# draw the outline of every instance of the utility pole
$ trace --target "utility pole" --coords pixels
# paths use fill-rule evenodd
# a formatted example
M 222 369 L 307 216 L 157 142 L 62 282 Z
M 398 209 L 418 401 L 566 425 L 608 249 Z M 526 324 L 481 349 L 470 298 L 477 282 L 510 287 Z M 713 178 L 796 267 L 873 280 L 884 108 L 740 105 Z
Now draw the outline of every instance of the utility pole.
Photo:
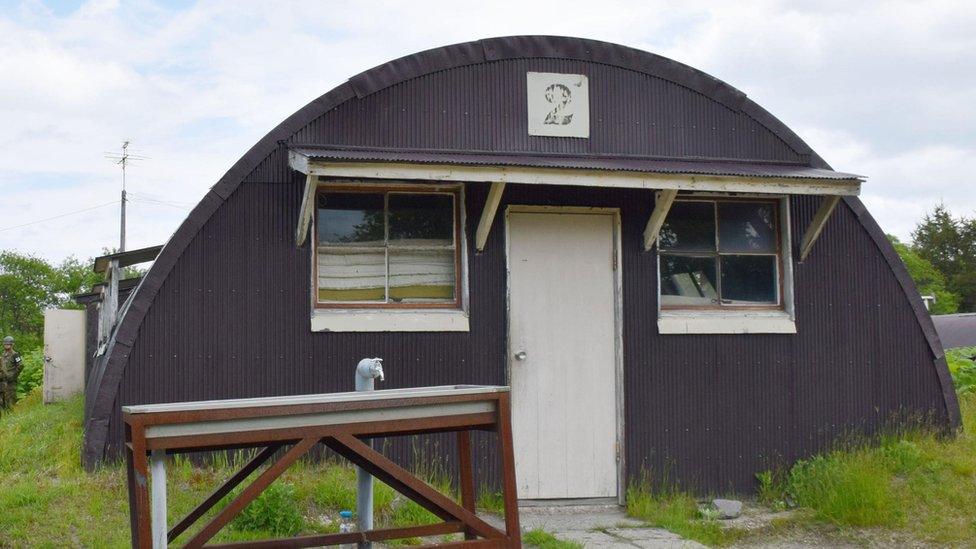
M 126 186 L 126 169 L 130 162 L 137 160 L 143 160 L 147 157 L 131 154 L 128 149 L 131 140 L 125 140 L 122 145 L 122 154 L 107 153 L 105 157 L 113 161 L 121 166 L 122 172 L 122 176 L 120 222 L 120 241 L 119 252 L 124 252 L 126 248 L 126 205 L 127 201 Z
M 129 159 L 128 150 L 127 150 L 130 143 L 127 139 L 122 146 L 122 156 L 119 162 L 121 164 L 122 172 L 121 206 L 120 225 L 120 245 L 119 252 L 125 252 L 125 236 L 126 222 L 125 218 L 126 206 L 126 167 Z

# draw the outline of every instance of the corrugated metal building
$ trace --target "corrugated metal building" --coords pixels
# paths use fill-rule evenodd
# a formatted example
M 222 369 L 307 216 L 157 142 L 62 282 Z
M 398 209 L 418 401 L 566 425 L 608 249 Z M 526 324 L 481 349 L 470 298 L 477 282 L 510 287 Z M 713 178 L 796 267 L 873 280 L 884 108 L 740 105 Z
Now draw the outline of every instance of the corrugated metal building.
M 932 317 L 935 326 L 943 346 L 947 349 L 962 347 L 976 346 L 976 313 L 960 313 L 956 314 L 936 315 Z
M 296 112 L 248 151 L 205 196 L 170 240 L 125 306 L 105 351 L 95 361 L 87 388 L 84 458 L 88 465 L 120 455 L 120 405 L 352 390 L 354 365 L 365 356 L 385 358 L 389 388 L 463 383 L 512 385 L 520 497 L 622 497 L 627 483 L 646 470 L 703 490 L 751 490 L 755 472 L 817 452 L 846 431 L 874 432 L 895 416 L 922 413 L 948 428 L 959 426 L 959 411 L 938 338 L 908 275 L 880 229 L 856 196 L 864 178 L 834 171 L 792 131 L 733 87 L 680 63 L 627 47 L 576 38 L 529 36 L 473 41 L 410 55 L 359 74 Z M 417 448 L 395 443 L 386 449 L 398 459 L 416 458 Z M 451 457 L 450 442 L 443 438 L 421 450 Z M 480 453 L 482 480 L 492 481 L 494 458 Z

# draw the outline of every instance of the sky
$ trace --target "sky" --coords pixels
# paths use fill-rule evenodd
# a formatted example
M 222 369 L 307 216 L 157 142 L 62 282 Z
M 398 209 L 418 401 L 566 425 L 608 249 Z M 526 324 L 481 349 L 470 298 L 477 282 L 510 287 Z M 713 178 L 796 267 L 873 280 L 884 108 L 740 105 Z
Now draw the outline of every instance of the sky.
M 17 250 L 57 262 L 70 255 L 83 259 L 118 246 L 121 170 L 107 155 L 120 152 L 122 141 L 131 140 L 130 151 L 143 157 L 128 169 L 127 249 L 164 243 L 205 193 L 249 147 L 294 111 L 361 71 L 398 57 L 434 47 L 488 37 L 523 34 L 567 35 L 610 41 L 663 55 L 709 73 L 741 90 L 789 126 L 837 170 L 867 175 L 861 197 L 884 230 L 906 241 L 917 221 L 941 201 L 956 215 L 976 216 L 976 189 L 967 162 L 976 159 L 976 2 L 762 1 L 700 3 L 659 1 L 541 2 L 396 1 L 378 2 L 120 1 L 54 2 L 0 0 L 0 250 Z

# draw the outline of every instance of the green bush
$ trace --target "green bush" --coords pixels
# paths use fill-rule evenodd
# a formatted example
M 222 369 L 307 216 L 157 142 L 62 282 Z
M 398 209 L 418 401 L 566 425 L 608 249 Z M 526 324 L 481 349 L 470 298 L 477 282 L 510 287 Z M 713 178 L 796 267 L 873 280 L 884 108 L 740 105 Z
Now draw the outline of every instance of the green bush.
M 238 530 L 266 532 L 275 536 L 295 535 L 301 530 L 304 524 L 304 520 L 296 502 L 294 487 L 290 484 L 284 483 L 273 483 L 233 519 L 231 527 Z
M 946 360 L 955 385 L 956 390 L 961 393 L 966 392 L 976 392 L 976 347 L 961 347 L 952 349 L 946 350 Z
M 43 381 L 43 372 L 44 360 L 42 348 L 37 348 L 23 355 L 23 368 L 19 376 L 17 386 L 17 393 L 18 399 L 23 398 L 31 392 L 35 388 L 42 385 Z

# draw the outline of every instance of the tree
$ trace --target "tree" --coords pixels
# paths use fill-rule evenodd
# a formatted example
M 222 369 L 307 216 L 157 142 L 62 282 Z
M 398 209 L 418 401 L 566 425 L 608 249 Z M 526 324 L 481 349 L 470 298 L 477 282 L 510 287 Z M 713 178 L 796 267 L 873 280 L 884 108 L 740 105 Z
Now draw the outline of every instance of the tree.
M 892 235 L 887 235 L 905 265 L 919 292 L 923 295 L 931 295 L 936 298 L 930 309 L 931 314 L 950 314 L 958 311 L 961 300 L 959 295 L 948 290 L 946 286 L 946 277 L 929 261 L 921 257 L 911 248 Z
M 55 267 L 43 259 L 33 256 L 4 250 L 0 255 L 0 337 L 11 335 L 17 339 L 18 349 L 23 353 L 41 346 L 43 335 L 43 310 L 50 307 L 69 308 L 80 308 L 71 300 L 71 295 L 89 290 L 91 286 L 101 281 L 101 276 L 91 270 L 91 260 L 83 262 L 69 256 Z
M 947 290 L 958 295 L 961 300 L 961 309 L 965 311 L 976 311 L 976 218 L 954 218 L 944 204 L 939 204 L 932 212 L 925 215 L 912 234 L 913 242 L 912 249 L 919 257 L 928 261 L 945 276 Z

